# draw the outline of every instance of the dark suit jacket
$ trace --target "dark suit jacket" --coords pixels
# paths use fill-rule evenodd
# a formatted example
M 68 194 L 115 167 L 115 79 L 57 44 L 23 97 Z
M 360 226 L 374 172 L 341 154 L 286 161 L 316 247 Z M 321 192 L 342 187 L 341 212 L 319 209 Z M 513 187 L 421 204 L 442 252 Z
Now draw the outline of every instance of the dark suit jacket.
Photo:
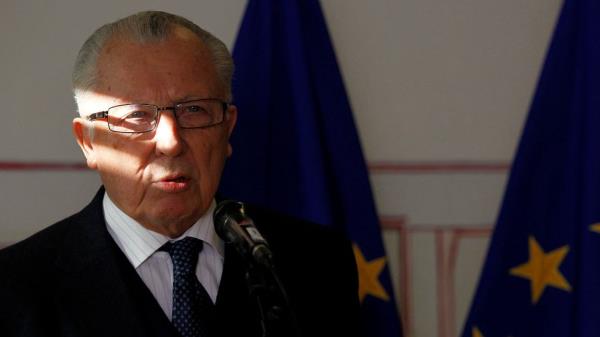
M 101 189 L 90 204 L 80 212 L 55 224 L 19 243 L 0 251 L 0 336 L 177 336 L 176 332 L 152 295 L 106 229 L 101 200 L 105 190 Z M 319 226 L 256 208 L 248 208 L 247 212 L 271 246 L 275 265 L 290 298 L 303 336 L 358 336 L 358 310 L 356 268 L 349 243 L 340 236 Z M 221 336 L 260 336 L 258 313 L 255 304 L 250 300 L 244 279 L 241 262 L 231 247 L 226 247 L 224 269 L 217 299 L 217 325 Z

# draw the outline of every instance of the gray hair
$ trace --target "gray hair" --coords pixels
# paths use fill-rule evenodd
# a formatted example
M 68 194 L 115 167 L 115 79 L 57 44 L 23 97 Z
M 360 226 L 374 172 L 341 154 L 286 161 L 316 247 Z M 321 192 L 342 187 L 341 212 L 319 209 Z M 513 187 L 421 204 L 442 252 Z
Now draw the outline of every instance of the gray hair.
M 216 68 L 219 78 L 226 89 L 227 99 L 232 100 L 231 83 L 234 67 L 233 60 L 230 53 L 224 43 L 210 33 L 204 30 L 192 22 L 180 16 L 160 11 L 144 11 L 104 25 L 96 30 L 85 42 L 77 55 L 72 75 L 72 84 L 75 95 L 91 90 L 98 84 L 97 60 L 105 44 L 113 37 L 119 35 L 140 43 L 163 41 L 169 37 L 174 27 L 180 26 L 189 29 L 202 41 L 212 55 L 212 60 Z

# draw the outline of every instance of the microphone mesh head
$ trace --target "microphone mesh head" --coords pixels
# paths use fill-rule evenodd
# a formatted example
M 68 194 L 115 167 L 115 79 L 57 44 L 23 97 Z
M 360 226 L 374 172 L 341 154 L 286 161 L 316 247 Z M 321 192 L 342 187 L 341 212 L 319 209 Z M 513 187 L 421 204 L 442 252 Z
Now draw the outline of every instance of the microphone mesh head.
M 244 209 L 244 204 L 241 202 L 233 200 L 224 200 L 217 205 L 213 214 L 213 218 L 214 222 L 215 230 L 218 236 L 224 241 L 229 242 L 229 239 L 227 233 L 227 228 L 229 221 L 233 220 L 239 222 L 245 218 Z

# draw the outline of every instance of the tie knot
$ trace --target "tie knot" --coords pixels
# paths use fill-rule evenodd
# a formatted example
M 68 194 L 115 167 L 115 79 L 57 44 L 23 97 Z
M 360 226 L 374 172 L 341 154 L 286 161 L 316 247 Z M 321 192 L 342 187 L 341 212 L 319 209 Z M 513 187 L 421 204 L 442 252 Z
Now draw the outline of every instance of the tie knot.
M 173 242 L 168 242 L 159 249 L 168 252 L 172 260 L 173 264 L 174 275 L 181 275 L 194 274 L 199 254 L 203 246 L 203 241 L 192 237 L 186 237 L 186 238 Z

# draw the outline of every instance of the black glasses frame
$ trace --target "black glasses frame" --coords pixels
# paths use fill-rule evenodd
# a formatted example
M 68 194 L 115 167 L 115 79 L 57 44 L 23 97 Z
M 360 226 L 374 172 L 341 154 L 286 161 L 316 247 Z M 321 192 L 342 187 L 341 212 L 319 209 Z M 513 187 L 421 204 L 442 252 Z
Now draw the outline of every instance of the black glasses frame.
M 151 132 L 155 130 L 160 120 L 161 111 L 169 110 L 172 111 L 179 127 L 183 129 L 200 129 L 215 126 L 223 123 L 230 103 L 218 98 L 205 98 L 201 99 L 197 99 L 181 102 L 173 106 L 169 106 L 161 107 L 157 105 L 142 103 L 130 103 L 117 105 L 109 107 L 107 110 L 93 113 L 85 117 L 87 120 L 92 121 L 106 118 L 108 129 L 113 132 L 122 133 L 142 133 Z M 154 107 L 156 111 L 156 115 L 154 118 L 155 123 L 151 129 L 140 131 L 123 131 L 113 130 L 108 120 L 109 110 L 117 107 L 126 106 L 128 105 L 142 105 L 152 107 Z M 220 121 L 212 124 L 196 127 L 184 127 L 179 124 L 179 120 L 177 116 L 177 113 L 184 104 L 199 101 L 216 101 L 222 104 L 222 115 Z

